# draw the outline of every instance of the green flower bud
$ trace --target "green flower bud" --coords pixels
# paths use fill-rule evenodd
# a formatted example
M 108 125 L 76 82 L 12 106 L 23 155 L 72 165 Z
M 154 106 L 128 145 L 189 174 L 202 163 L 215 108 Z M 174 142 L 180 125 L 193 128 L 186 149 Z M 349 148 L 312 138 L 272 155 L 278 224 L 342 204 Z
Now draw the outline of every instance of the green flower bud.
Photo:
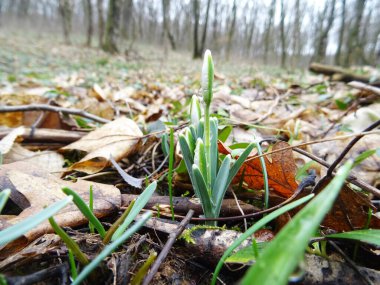
M 201 117 L 201 112 L 200 103 L 198 97 L 195 95 L 193 95 L 191 100 L 190 109 L 190 123 L 196 127 L 198 127 Z
M 204 56 L 204 58 L 202 70 L 202 84 L 203 98 L 206 105 L 206 106 L 210 106 L 212 98 L 213 93 L 212 93 L 214 74 L 214 67 L 212 57 L 210 50 L 206 50 Z

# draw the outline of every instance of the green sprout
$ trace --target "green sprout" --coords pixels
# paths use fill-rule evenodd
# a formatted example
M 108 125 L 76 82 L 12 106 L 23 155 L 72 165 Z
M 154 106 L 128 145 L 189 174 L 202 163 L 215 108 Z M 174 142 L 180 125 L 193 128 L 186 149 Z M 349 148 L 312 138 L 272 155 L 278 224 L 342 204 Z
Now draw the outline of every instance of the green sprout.
M 210 106 L 212 101 L 213 89 L 214 67 L 211 53 L 208 49 L 205 53 L 202 71 L 202 89 L 204 105 L 204 118 L 201 118 L 201 111 L 199 99 L 194 95 L 191 100 L 190 117 L 191 120 L 190 125 L 179 138 L 179 142 L 187 170 L 194 188 L 195 195 L 200 199 L 205 218 L 218 218 L 225 193 L 232 180 L 255 145 L 251 143 L 244 151 L 236 161 L 228 154 L 219 166 L 218 139 L 218 120 L 215 118 L 210 118 Z M 211 222 L 210 225 L 215 225 L 215 222 Z

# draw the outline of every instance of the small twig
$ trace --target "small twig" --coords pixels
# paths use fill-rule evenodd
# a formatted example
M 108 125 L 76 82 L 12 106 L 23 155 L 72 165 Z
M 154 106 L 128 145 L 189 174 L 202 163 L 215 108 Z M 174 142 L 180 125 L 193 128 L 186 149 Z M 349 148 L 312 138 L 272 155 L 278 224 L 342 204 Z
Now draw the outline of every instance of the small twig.
M 366 135 L 376 134 L 380 134 L 380 131 L 376 130 L 377 131 L 370 131 L 358 133 L 330 138 L 322 139 L 298 144 L 274 150 L 274 151 L 267 152 L 262 154 L 263 155 L 258 155 L 251 157 L 249 157 L 246 161 L 254 160 L 254 159 L 273 154 L 274 153 L 281 152 L 289 149 L 293 149 L 298 147 L 303 146 L 314 144 L 327 142 L 337 140 L 343 140 L 352 137 L 362 137 Z
M 374 86 L 369 85 L 358 81 L 352 81 L 348 83 L 349 86 L 354 88 L 357 89 L 371 92 L 379 96 L 380 96 L 380 88 L 378 88 Z
M 101 123 L 107 123 L 111 121 L 89 113 L 79 109 L 75 109 L 60 107 L 52 106 L 44 104 L 32 104 L 30 105 L 8 106 L 1 106 L 0 109 L 0 113 L 15 112 L 38 111 L 46 111 L 76 115 L 93 120 L 94 121 Z
M 231 192 L 233 196 L 237 206 L 242 215 L 246 215 L 245 214 L 243 210 L 240 206 L 239 202 L 236 196 L 236 195 L 233 190 Z M 245 231 L 247 230 L 247 223 L 246 219 L 244 219 L 244 223 Z
M 148 285 L 152 280 L 154 276 L 158 270 L 164 259 L 165 259 L 177 238 L 183 231 L 188 223 L 189 223 L 194 213 L 194 211 L 190 209 L 185 217 L 178 226 L 177 230 L 174 232 L 170 233 L 169 237 L 163 249 L 162 250 L 154 263 L 151 268 L 148 275 L 146 277 L 143 282 L 143 285 Z
M 327 242 L 331 244 L 334 248 L 345 260 L 348 264 L 362 279 L 367 285 L 373 285 L 373 284 L 369 279 L 367 276 L 362 274 L 359 269 L 353 261 L 342 251 L 340 247 L 336 245 L 336 243 L 330 240 L 327 240 Z
M 326 175 L 318 181 L 317 185 L 315 186 L 313 191 L 318 191 L 318 190 L 324 182 L 332 176 L 335 169 L 338 164 L 343 160 L 346 155 L 357 142 L 363 137 L 365 133 L 369 133 L 372 130 L 376 128 L 380 125 L 380 120 L 378 120 L 365 129 L 365 130 L 357 135 L 345 148 L 341 153 L 330 166 L 327 171 Z
M 347 178 L 346 180 L 351 183 L 361 188 L 362 189 L 367 191 L 378 197 L 380 197 L 380 190 L 373 186 L 361 180 L 352 174 L 350 174 Z M 296 147 L 293 150 L 305 156 L 306 156 L 315 161 L 321 165 L 329 169 L 330 165 L 330 164 L 318 157 L 301 149 Z
M 338 164 L 342 161 L 345 156 L 350 150 L 364 135 L 359 135 L 353 139 L 346 147 L 341 153 L 337 159 L 332 163 L 328 170 L 326 175 L 331 176 L 334 170 Z M 367 132 L 369 132 L 376 128 L 380 125 L 380 119 L 365 129 L 362 133 L 363 134 Z

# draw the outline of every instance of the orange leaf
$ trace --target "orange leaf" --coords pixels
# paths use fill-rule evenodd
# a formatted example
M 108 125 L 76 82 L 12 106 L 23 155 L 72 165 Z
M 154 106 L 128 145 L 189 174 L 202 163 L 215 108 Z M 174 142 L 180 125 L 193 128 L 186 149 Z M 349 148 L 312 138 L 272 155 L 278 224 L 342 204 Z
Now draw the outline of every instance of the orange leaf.
M 295 177 L 296 173 L 296 167 L 291 148 L 271 154 L 270 161 L 265 155 L 264 159 L 268 176 L 269 187 L 278 194 L 285 197 L 290 197 L 298 187 Z M 243 181 L 248 184 L 248 187 L 254 189 L 264 189 L 264 179 L 261 164 L 259 158 L 251 159 L 248 158 L 244 163 L 235 177 L 232 183 L 238 183 L 242 178 L 243 172 L 244 174 Z M 273 146 L 272 151 L 275 151 L 289 146 L 288 143 L 280 141 Z M 218 148 L 220 153 L 227 154 L 232 152 L 220 142 Z

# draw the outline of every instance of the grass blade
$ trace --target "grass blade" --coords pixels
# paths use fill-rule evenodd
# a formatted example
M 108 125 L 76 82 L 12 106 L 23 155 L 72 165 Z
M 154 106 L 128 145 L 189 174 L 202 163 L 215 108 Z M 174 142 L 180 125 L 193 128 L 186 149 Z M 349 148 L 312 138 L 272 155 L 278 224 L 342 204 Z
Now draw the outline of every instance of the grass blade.
M 104 245 L 105 244 L 108 244 L 110 241 L 114 233 L 121 224 L 122 224 L 129 214 L 135 203 L 136 199 L 133 199 L 127 208 L 124 212 L 112 225 L 107 232 L 103 240 Z
M 106 232 L 103 226 L 81 197 L 73 190 L 67 187 L 65 187 L 61 189 L 66 195 L 70 195 L 73 196 L 73 201 L 75 204 L 79 209 L 84 216 L 91 222 L 98 232 L 103 239 L 106 233 Z
M 211 177 L 211 182 L 210 184 L 212 189 L 215 183 L 217 172 L 219 160 L 218 159 L 218 122 L 216 118 L 211 118 L 210 121 L 210 136 L 211 134 L 210 143 L 210 152 L 211 152 L 210 156 L 211 160 L 210 159 L 211 169 L 211 174 L 210 179 Z
M 202 139 L 200 138 L 198 138 L 196 143 L 196 147 L 194 155 L 194 164 L 197 165 L 200 170 L 201 173 L 205 176 L 205 175 L 207 172 L 207 167 L 206 154 L 204 144 Z M 206 181 L 205 181 L 207 185 L 207 181 L 205 178 Z M 208 177 L 203 177 L 206 178 Z
M 117 230 L 116 230 L 111 239 L 111 241 L 114 241 L 123 235 L 124 232 L 127 228 L 132 222 L 146 204 L 149 200 L 153 194 L 157 186 L 157 182 L 155 181 L 154 181 L 142 192 L 136 200 L 128 216 L 127 217 Z
M 362 242 L 380 246 L 380 230 L 376 229 L 366 229 L 364 230 L 359 230 L 353 231 L 334 234 L 331 234 L 324 237 L 328 238 L 334 238 L 356 240 Z
M 90 186 L 89 195 L 89 207 L 91 211 L 92 213 L 93 211 L 93 199 L 94 201 L 93 192 L 93 185 Z M 92 223 L 90 221 L 89 224 L 90 233 L 94 233 L 95 231 L 95 229 Z
M 147 212 L 142 215 L 141 219 L 138 220 L 118 238 L 110 244 L 105 247 L 102 252 L 85 267 L 77 277 L 71 285 L 79 285 L 102 261 L 122 244 L 131 236 L 140 229 L 141 226 L 152 216 L 152 212 Z
M 335 177 L 315 199 L 306 206 L 280 231 L 276 237 L 267 247 L 260 256 L 255 265 L 250 268 L 245 275 L 241 284 L 245 285 L 252 284 L 288 284 L 288 278 L 293 272 L 301 259 L 308 244 L 310 237 L 315 233 L 324 217 L 331 208 L 345 180 L 348 175 L 353 164 L 353 161 L 348 161 L 344 166 L 339 169 Z
M 35 227 L 39 224 L 53 215 L 70 203 L 74 199 L 71 195 L 62 200 L 57 202 L 46 208 L 41 211 L 37 214 L 29 217 L 19 223 L 0 231 L 0 247 L 18 238 L 27 232 Z
M 297 200 L 282 207 L 274 211 L 266 216 L 262 218 L 249 228 L 237 239 L 234 242 L 225 252 L 219 261 L 216 267 L 214 272 L 213 277 L 211 284 L 215 285 L 216 283 L 217 277 L 222 267 L 224 262 L 237 247 L 245 240 L 250 237 L 258 230 L 274 219 L 288 211 L 308 201 L 315 196 L 311 194 L 307 196 Z
M 74 281 L 76 279 L 78 274 L 75 261 L 74 256 L 71 250 L 69 249 L 68 248 L 69 261 L 71 276 Z
M 56 222 L 53 217 L 49 217 L 49 222 L 52 227 L 57 235 L 61 238 L 66 245 L 69 250 L 74 254 L 79 262 L 83 265 L 87 265 L 89 262 L 88 258 L 87 258 L 81 250 L 78 244 L 60 227 Z
M 0 214 L 3 209 L 10 195 L 11 191 L 10 189 L 4 189 L 4 190 L 0 192 Z

